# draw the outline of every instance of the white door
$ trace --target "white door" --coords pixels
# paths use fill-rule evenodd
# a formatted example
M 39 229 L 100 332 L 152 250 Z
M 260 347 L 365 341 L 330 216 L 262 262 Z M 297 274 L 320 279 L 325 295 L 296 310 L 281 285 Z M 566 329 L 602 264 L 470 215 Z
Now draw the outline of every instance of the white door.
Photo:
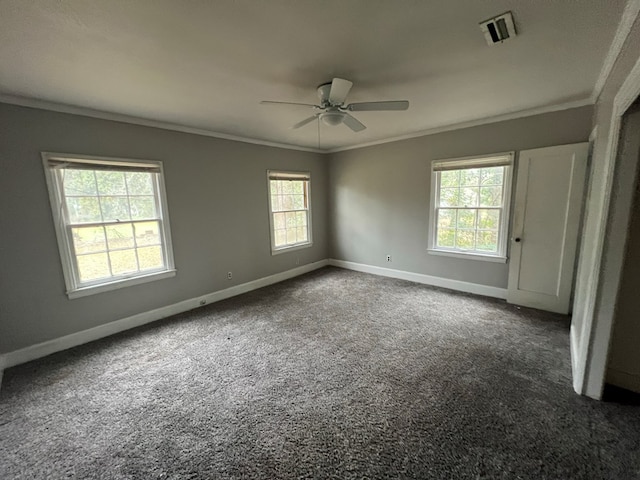
M 578 231 L 580 222 L 588 149 L 588 143 L 574 144 L 523 151 L 519 154 L 514 215 L 511 242 L 507 302 L 560 313 L 568 313 L 574 270 Z

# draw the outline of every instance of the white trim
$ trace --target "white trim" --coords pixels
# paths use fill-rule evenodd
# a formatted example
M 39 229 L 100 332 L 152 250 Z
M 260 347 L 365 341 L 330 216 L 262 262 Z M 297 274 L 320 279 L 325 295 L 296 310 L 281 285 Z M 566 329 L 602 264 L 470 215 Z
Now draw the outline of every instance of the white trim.
M 589 97 L 584 99 L 528 109 L 477 119 L 430 128 L 402 135 L 346 146 L 327 149 L 314 148 L 256 139 L 217 132 L 205 129 L 185 126 L 162 121 L 146 119 L 122 114 L 101 111 L 83 107 L 60 104 L 53 102 L 4 94 L 0 94 L 0 103 L 15 105 L 83 116 L 181 132 L 264 146 L 307 152 L 326 154 L 367 147 L 445 132 L 538 115 L 576 108 L 594 104 L 593 97 Z
M 270 285 L 310 272 L 328 265 L 328 260 L 323 260 L 312 263 L 225 289 L 156 309 L 138 314 L 89 329 L 61 337 L 0 355 L 0 367 L 7 368 L 24 363 L 64 350 L 112 335 L 139 326 L 164 318 L 200 307 L 203 301 L 207 304 L 213 303 Z
M 480 260 L 506 263 L 507 255 L 511 201 L 512 181 L 515 155 L 515 151 L 466 157 L 435 160 L 431 161 L 431 195 L 429 209 L 428 253 Z M 441 186 L 439 181 L 442 171 L 435 171 L 434 168 L 450 163 L 457 166 L 461 170 L 477 164 L 481 165 L 484 159 L 508 158 L 508 164 L 504 166 L 501 214 L 498 236 L 498 247 L 495 255 L 487 254 L 477 250 L 469 251 L 458 249 L 437 248 L 436 238 L 437 234 L 437 227 L 436 210 L 439 206 L 439 199 Z M 479 165 L 477 168 L 487 168 Z M 482 207 L 472 207 L 477 210 Z
M 640 0 L 628 0 L 623 12 L 612 42 L 605 58 L 599 75 L 594 87 L 591 98 L 594 103 L 597 101 L 619 55 L 640 11 Z
M 573 289 L 572 293 L 573 301 L 570 311 L 572 318 L 570 334 L 570 348 L 573 384 L 574 389 L 577 393 L 581 393 L 582 377 L 584 373 L 580 366 L 580 354 L 582 346 L 580 344 L 581 336 L 577 330 L 576 323 L 580 321 L 582 312 L 580 304 L 585 302 L 581 297 L 582 291 L 578 290 L 578 281 L 582 278 L 589 278 L 591 274 L 584 271 L 585 267 L 585 261 L 582 253 L 584 246 L 584 240 L 582 237 L 578 243 L 576 253 L 576 269 Z M 580 229 L 580 235 L 584 236 L 587 219 L 589 215 L 589 200 L 591 197 L 591 190 L 593 186 L 590 180 L 593 175 L 593 157 L 598 136 L 598 125 L 594 125 L 588 140 L 587 177 L 587 182 L 583 196 L 583 210 Z
M 595 125 L 592 130 L 589 136 L 588 141 L 590 143 L 591 143 L 595 144 L 598 134 L 598 125 Z
M 147 274 L 138 275 L 131 278 L 117 279 L 117 280 L 79 288 L 72 290 L 66 292 L 69 299 L 74 299 L 114 290 L 164 279 L 174 277 L 177 271 L 174 269 L 169 269 Z
M 433 286 L 441 287 L 453 290 L 502 299 L 506 299 L 507 290 L 502 288 L 455 280 L 423 274 L 380 267 L 376 266 L 335 259 L 329 259 L 328 264 L 337 267 L 371 274 L 400 279 Z
M 605 172 L 603 184 L 595 186 L 602 192 L 596 199 L 592 190 L 588 207 L 590 214 L 587 222 L 592 218 L 595 223 L 596 239 L 594 248 L 590 251 L 585 251 L 583 242 L 580 256 L 581 262 L 586 262 L 578 268 L 582 274 L 577 279 L 574 312 L 581 302 L 585 304 L 579 354 L 576 360 L 576 369 L 574 377 L 574 387 L 577 393 L 589 396 L 597 399 L 601 398 L 606 372 L 606 358 L 600 358 L 594 363 L 595 350 L 603 349 L 607 352 L 613 326 L 613 311 L 608 312 L 600 318 L 601 325 L 594 325 L 594 318 L 598 301 L 602 297 L 601 272 L 602 261 L 604 254 L 604 242 L 608 220 L 613 178 L 618 150 L 618 145 L 622 121 L 624 113 L 640 94 L 640 57 L 615 96 L 610 125 L 610 129 L 603 168 Z M 617 281 L 615 285 L 608 285 L 607 288 L 618 288 Z M 583 296 L 578 292 L 584 292 Z
M 84 107 L 63 104 L 37 99 L 4 94 L 0 94 L 0 103 L 15 105 L 83 116 L 132 124 L 211 137 L 227 140 L 278 148 L 317 153 L 327 153 L 319 149 L 257 139 L 218 132 L 200 128 L 186 126 L 169 122 L 142 118 L 118 113 L 107 112 Z
M 579 360 L 579 352 L 578 333 L 576 330 L 575 326 L 572 321 L 570 329 L 570 353 L 572 373 L 572 377 L 574 390 L 578 393 L 580 389 L 577 380 L 579 376 L 578 374 L 579 370 L 578 362 Z
M 283 254 L 289 252 L 305 249 L 313 246 L 312 242 L 296 244 L 279 248 L 271 251 L 272 256 Z
M 175 276 L 175 268 L 164 176 L 163 161 L 135 160 L 124 158 L 120 158 L 46 152 L 42 152 L 41 156 L 49 193 L 49 197 L 65 282 L 67 295 L 71 299 L 77 298 L 138 284 Z M 82 284 L 78 270 L 74 244 L 70 237 L 65 195 L 63 191 L 59 171 L 51 166 L 51 161 L 60 159 L 79 160 L 87 160 L 91 163 L 113 165 L 121 164 L 125 165 L 140 164 L 152 165 L 156 167 L 153 172 L 154 186 L 154 198 L 162 240 L 161 245 L 164 261 L 163 268 L 145 272 L 136 272 L 130 275 L 110 278 Z M 95 223 L 104 225 L 104 221 Z M 131 223 L 136 222 L 132 218 Z
M 267 170 L 267 187 L 269 216 L 270 234 L 271 255 L 276 255 L 290 251 L 299 250 L 313 246 L 312 213 L 311 190 L 311 173 L 307 171 L 303 172 L 280 170 Z M 290 176 L 292 181 L 302 181 L 306 182 L 307 211 L 307 241 L 278 247 L 275 246 L 275 235 L 273 219 L 273 214 L 279 212 L 273 212 L 271 186 L 272 175 L 285 177 Z M 301 212 L 306 210 L 297 210 Z
M 473 253 L 466 253 L 462 251 L 450 251 L 438 249 L 427 249 L 427 253 L 431 255 L 452 257 L 457 258 L 472 260 L 476 260 L 492 262 L 499 263 L 506 263 L 508 259 L 506 256 L 492 255 L 486 255 L 480 254 L 474 251 Z
M 425 136 L 440 133 L 506 121 L 532 116 L 577 108 L 595 104 L 591 96 L 580 100 L 545 106 L 497 115 L 489 117 L 434 127 L 402 135 L 341 147 L 324 150 L 321 153 L 334 153 L 373 146 Z

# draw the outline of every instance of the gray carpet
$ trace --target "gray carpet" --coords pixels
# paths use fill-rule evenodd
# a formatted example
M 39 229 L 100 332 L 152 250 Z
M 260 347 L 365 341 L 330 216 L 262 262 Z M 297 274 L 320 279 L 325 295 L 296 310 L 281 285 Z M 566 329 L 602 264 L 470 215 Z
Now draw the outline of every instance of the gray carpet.
M 634 404 L 596 402 L 573 394 L 571 386 L 567 317 L 507 305 L 501 301 L 457 293 L 408 282 L 329 268 L 7 370 L 0 393 L 0 478 L 176 478 L 297 478 L 574 479 L 640 479 L 640 409 Z

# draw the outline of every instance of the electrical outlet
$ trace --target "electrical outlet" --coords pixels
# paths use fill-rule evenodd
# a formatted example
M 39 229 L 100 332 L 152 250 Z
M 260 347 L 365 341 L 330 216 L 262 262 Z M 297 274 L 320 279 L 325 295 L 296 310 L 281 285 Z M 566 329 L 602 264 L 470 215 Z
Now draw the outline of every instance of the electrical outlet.
M 232 278 L 232 272 L 228 272 L 227 275 L 227 277 L 230 281 Z
M 390 262 L 392 261 L 391 259 L 391 255 L 387 255 L 386 258 L 386 262 Z

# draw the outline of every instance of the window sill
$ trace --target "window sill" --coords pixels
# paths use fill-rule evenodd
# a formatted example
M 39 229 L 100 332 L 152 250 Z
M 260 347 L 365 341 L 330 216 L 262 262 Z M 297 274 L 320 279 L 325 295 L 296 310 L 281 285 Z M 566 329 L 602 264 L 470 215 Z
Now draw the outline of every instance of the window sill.
M 312 242 L 307 242 L 309 243 L 300 244 L 274 249 L 272 248 L 271 254 L 276 255 L 292 251 L 299 250 L 311 247 L 312 246 Z
M 468 253 L 457 251 L 450 251 L 442 250 L 428 249 L 428 253 L 432 255 L 442 256 L 446 256 L 471 260 L 477 260 L 498 263 L 507 263 L 507 257 L 503 256 L 493 255 L 485 255 L 477 253 Z
M 130 278 L 122 279 L 96 285 L 81 287 L 75 290 L 67 292 L 68 298 L 71 299 L 79 298 L 91 295 L 105 292 L 131 286 L 168 278 L 175 276 L 177 271 L 175 269 L 171 269 Z

